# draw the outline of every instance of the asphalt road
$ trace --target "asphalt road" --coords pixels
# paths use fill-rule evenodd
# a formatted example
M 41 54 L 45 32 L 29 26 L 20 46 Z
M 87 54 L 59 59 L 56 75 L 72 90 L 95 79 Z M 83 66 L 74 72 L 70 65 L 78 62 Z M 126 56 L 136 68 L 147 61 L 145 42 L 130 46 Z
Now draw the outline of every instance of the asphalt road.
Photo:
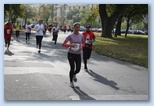
M 10 52 L 5 52 L 6 48 L 4 46 L 4 99 L 7 100 L 149 100 L 149 83 L 148 70 L 147 68 L 136 65 L 126 62 L 117 60 L 112 58 L 99 55 L 93 52 L 91 58 L 88 62 L 88 66 L 90 70 L 88 72 L 84 71 L 82 62 L 82 67 L 80 73 L 77 75 L 78 81 L 75 85 L 74 89 L 69 86 L 69 72 L 70 68 L 67 59 L 67 49 L 61 46 L 62 42 L 69 33 L 63 34 L 65 33 L 61 32 L 59 34 L 57 46 L 55 47 L 53 46 L 54 42 L 52 42 L 52 36 L 48 33 L 43 39 L 42 46 L 42 50 L 41 55 L 37 53 L 38 49 L 36 48 L 35 41 L 35 36 L 33 33 L 31 36 L 30 43 L 27 44 L 25 41 L 25 34 L 21 33 L 18 41 L 13 34 L 10 48 Z

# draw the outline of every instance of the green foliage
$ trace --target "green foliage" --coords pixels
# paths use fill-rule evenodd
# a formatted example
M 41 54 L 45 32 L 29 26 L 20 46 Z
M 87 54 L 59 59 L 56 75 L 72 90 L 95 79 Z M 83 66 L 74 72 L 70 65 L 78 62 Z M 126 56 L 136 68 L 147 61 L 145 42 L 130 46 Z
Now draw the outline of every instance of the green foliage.
M 36 14 L 36 10 L 34 9 L 29 5 L 25 5 L 25 12 L 24 16 L 28 18 L 31 18 L 35 16 Z
M 127 6 L 129 7 L 127 8 L 126 8 L 123 14 L 124 17 L 127 18 L 131 18 L 131 23 L 138 23 L 144 20 L 144 19 L 148 14 L 148 5 L 146 4 L 131 4 Z
M 12 20 L 14 18 L 23 17 L 25 12 L 24 9 L 25 11 L 24 6 L 23 4 L 4 4 L 4 11 L 6 18 L 8 15 L 8 20 Z
M 98 9 L 98 5 L 96 5 L 92 8 L 90 8 L 86 10 L 85 9 L 81 10 L 80 11 L 76 9 L 72 10 L 69 12 L 68 11 L 67 18 L 69 20 L 73 19 L 73 22 L 80 22 L 82 26 L 83 25 L 87 25 L 85 24 L 90 23 L 94 25 L 98 25 L 99 23 L 95 21 L 98 16 L 99 16 Z
M 96 19 L 99 15 L 98 10 L 98 6 L 96 6 L 92 8 L 91 7 L 90 11 L 89 11 L 85 13 L 85 17 L 81 22 L 85 24 L 87 23 L 91 23 L 93 26 L 95 22 L 96 25 L 95 21 Z
M 136 24 L 136 29 L 144 30 L 144 24 L 142 22 L 138 22 L 140 23 Z
M 69 11 L 67 14 L 67 19 L 69 20 L 75 18 L 76 14 L 80 12 L 79 11 L 78 9 L 76 9 Z
M 107 4 L 106 6 L 106 10 L 109 18 L 112 14 L 113 14 L 115 9 L 116 9 L 116 6 L 113 4 Z
M 126 29 L 128 29 L 131 23 L 135 24 L 140 22 L 143 21 L 146 16 L 147 16 L 148 12 L 148 5 L 146 4 L 99 4 L 99 12 L 101 20 L 102 26 L 102 27 L 104 30 L 102 33 L 102 37 L 104 37 L 111 38 L 112 36 L 111 37 L 112 30 L 115 24 L 115 23 L 119 16 L 123 16 L 125 18 L 124 22 L 122 26 L 122 28 Z M 144 25 L 148 26 L 146 22 L 144 22 Z M 125 21 L 127 22 L 125 25 Z M 118 23 L 118 24 L 122 24 L 120 23 L 122 22 Z M 148 27 L 144 28 L 147 29 L 147 28 Z M 126 27 L 127 25 L 127 28 Z

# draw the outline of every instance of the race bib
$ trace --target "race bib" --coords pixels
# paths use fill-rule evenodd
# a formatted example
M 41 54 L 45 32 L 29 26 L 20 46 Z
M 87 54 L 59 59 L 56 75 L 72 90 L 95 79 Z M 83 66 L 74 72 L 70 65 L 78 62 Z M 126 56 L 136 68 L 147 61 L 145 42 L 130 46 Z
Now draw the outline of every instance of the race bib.
M 11 30 L 9 28 L 7 31 L 7 34 L 10 34 Z
M 76 44 L 76 46 L 75 47 L 71 47 L 71 50 L 76 51 L 78 51 L 80 48 L 80 44 Z

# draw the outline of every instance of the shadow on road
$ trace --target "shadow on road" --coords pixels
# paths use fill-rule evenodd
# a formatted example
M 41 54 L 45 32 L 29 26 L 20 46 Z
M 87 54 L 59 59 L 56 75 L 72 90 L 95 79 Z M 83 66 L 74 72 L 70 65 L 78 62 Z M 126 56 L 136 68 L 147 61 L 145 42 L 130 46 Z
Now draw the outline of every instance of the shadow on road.
M 74 92 L 78 94 L 80 99 L 83 100 L 95 100 L 95 99 L 91 97 L 81 90 L 80 87 L 76 87 L 72 90 L 76 91 Z
M 94 79 L 94 80 L 106 85 L 108 85 L 117 90 L 120 90 L 118 89 L 120 88 L 116 87 L 117 83 L 113 81 L 111 81 L 96 73 L 91 70 L 88 70 L 87 73 L 96 79 Z
M 7 49 L 4 54 L 10 56 L 14 55 L 15 54 L 10 51 L 7 51 Z

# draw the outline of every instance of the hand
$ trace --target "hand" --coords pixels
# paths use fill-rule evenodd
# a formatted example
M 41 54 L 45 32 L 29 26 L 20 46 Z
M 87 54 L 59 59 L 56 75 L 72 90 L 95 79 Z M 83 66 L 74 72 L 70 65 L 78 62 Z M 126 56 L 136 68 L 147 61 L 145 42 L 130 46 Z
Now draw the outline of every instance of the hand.
M 81 44 L 80 48 L 81 52 L 83 50 L 83 46 Z
M 90 43 L 92 43 L 92 40 L 89 40 Z
M 73 43 L 69 45 L 71 46 L 69 47 L 75 47 L 77 45 Z

